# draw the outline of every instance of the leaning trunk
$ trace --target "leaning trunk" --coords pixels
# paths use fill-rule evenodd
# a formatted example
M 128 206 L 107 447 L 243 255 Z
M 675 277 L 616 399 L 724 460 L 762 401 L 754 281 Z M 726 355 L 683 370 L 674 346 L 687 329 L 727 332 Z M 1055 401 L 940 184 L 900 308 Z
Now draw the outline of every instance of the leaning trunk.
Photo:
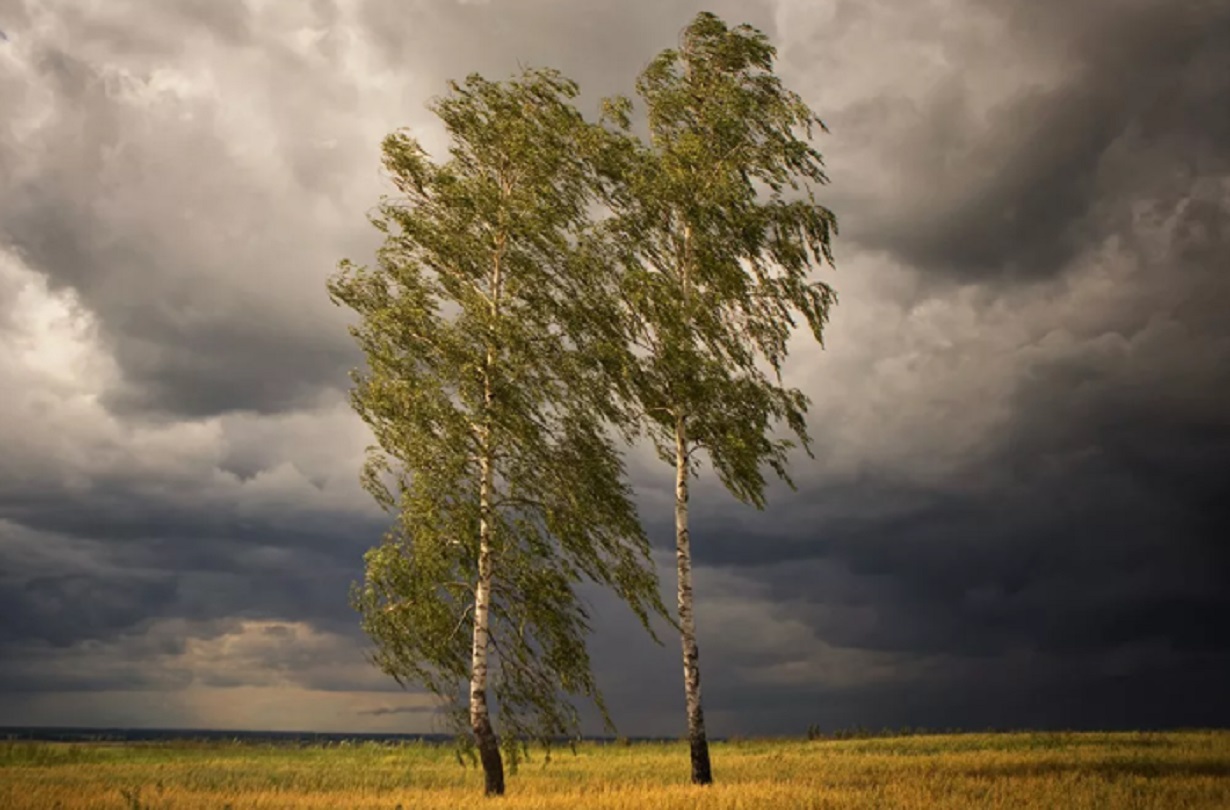
M 491 493 L 493 482 L 489 448 L 484 446 L 481 456 L 480 511 L 480 546 L 478 564 L 478 579 L 475 590 L 473 643 L 469 708 L 471 727 L 484 773 L 486 795 L 502 795 L 504 791 L 504 772 L 498 741 L 491 724 L 487 700 L 489 633 L 492 573 L 491 530 Z M 484 435 L 484 445 L 489 437 Z
M 492 545 L 492 506 L 494 483 L 492 425 L 493 395 L 492 376 L 497 354 L 496 346 L 488 340 L 483 367 L 483 388 L 482 419 L 479 435 L 479 463 L 480 467 L 479 518 L 480 545 L 478 563 L 478 581 L 475 588 L 474 621 L 470 698 L 470 718 L 472 731 L 484 772 L 486 795 L 502 795 L 504 791 L 504 772 L 498 739 L 491 725 L 487 696 L 490 610 L 493 574 Z M 490 280 L 492 321 L 499 319 L 504 240 L 502 235 L 493 261 Z
M 705 785 L 713 782 L 701 698 L 698 645 L 696 641 L 691 576 L 691 557 L 688 524 L 688 498 L 689 470 L 686 429 L 683 418 L 676 420 L 676 490 L 675 509 L 678 580 L 678 609 L 681 638 L 691 763 L 691 779 L 694 784 Z

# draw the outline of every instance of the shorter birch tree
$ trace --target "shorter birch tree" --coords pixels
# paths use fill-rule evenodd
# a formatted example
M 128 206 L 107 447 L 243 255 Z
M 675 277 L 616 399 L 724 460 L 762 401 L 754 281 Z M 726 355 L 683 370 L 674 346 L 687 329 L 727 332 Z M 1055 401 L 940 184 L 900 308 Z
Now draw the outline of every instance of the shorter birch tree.
M 610 390 L 610 337 L 617 296 L 609 266 L 592 260 L 588 210 L 601 188 L 592 159 L 608 135 L 574 110 L 577 86 L 554 71 L 534 69 L 502 84 L 473 75 L 432 105 L 452 140 L 447 161 L 435 163 L 409 133 L 394 133 L 383 144 L 384 164 L 401 196 L 383 201 L 372 223 L 387 236 L 373 268 L 343 262 L 328 286 L 332 299 L 361 316 L 352 333 L 366 356 L 366 369 L 354 373 L 353 406 L 375 434 L 361 481 L 396 521 L 382 543 L 365 554 L 365 578 L 352 597 L 375 647 L 374 662 L 401 684 L 418 684 L 444 699 L 460 732 L 477 747 L 488 795 L 505 791 L 501 747 L 578 732 L 576 697 L 592 699 L 610 725 L 585 644 L 590 618 L 576 585 L 587 580 L 612 589 L 649 630 L 649 614 L 665 615 L 645 538 L 607 425 L 621 416 Z

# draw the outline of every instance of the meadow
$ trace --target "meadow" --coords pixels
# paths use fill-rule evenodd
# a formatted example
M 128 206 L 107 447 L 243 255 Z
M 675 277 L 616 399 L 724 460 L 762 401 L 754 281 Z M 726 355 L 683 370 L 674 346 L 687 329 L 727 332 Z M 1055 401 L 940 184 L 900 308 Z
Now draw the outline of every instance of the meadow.
M 752 740 L 715 743 L 713 757 L 717 784 L 702 789 L 687 784 L 687 750 L 683 743 L 586 744 L 553 752 L 549 761 L 538 751 L 510 777 L 508 796 L 483 801 L 480 771 L 460 765 L 454 748 L 430 743 L 321 745 L 301 747 L 240 743 L 56 743 L 0 742 L 0 807 L 75 810 L 297 808 L 448 809 L 476 805 L 522 810 L 557 808 L 681 810 L 685 808 L 944 808 L 954 810 L 980 808 L 1230 808 L 1230 731 L 1152 733 L 1025 733 L 934 735 L 837 740 Z

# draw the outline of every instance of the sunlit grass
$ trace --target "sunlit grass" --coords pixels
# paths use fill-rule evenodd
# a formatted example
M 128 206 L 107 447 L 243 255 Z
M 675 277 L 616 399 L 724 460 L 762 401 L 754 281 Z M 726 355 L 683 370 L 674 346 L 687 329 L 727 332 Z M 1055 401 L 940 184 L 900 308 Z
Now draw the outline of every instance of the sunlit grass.
M 832 741 L 749 741 L 716 744 L 712 751 L 717 785 L 700 789 L 687 784 L 687 748 L 679 743 L 585 744 L 574 753 L 557 750 L 547 763 L 540 752 L 509 779 L 509 795 L 489 805 L 510 808 L 587 808 L 673 810 L 684 808 L 1148 808 L 1230 808 L 1230 732 L 1183 732 L 1175 733 L 943 735 Z M 301 748 L 248 744 L 184 744 L 20 743 L 0 743 L 0 807 L 81 810 L 88 808 L 210 808 L 375 808 L 408 810 L 467 807 L 480 797 L 481 773 L 459 765 L 453 749 L 429 744 L 320 746 Z

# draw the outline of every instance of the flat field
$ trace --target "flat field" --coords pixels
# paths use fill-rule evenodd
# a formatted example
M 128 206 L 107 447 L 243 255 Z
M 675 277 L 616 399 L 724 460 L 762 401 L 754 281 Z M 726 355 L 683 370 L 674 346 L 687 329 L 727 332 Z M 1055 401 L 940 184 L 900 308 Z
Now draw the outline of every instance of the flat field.
M 574 752 L 557 750 L 548 762 L 537 752 L 508 779 L 508 796 L 489 802 L 480 801 L 481 773 L 460 765 L 452 748 L 423 743 L 335 745 L 301 748 L 248 744 L 206 743 L 113 744 L 0 742 L 0 808 L 52 810 L 163 808 L 210 810 L 253 808 L 367 808 L 425 810 L 477 806 L 516 809 L 673 810 L 684 808 L 894 808 L 909 809 L 1058 808 L 1230 808 L 1230 731 L 1155 733 L 1023 733 L 893 737 L 856 740 L 756 740 L 715 744 L 712 753 L 717 784 L 703 789 L 687 784 L 687 750 L 682 743 L 584 744 Z

